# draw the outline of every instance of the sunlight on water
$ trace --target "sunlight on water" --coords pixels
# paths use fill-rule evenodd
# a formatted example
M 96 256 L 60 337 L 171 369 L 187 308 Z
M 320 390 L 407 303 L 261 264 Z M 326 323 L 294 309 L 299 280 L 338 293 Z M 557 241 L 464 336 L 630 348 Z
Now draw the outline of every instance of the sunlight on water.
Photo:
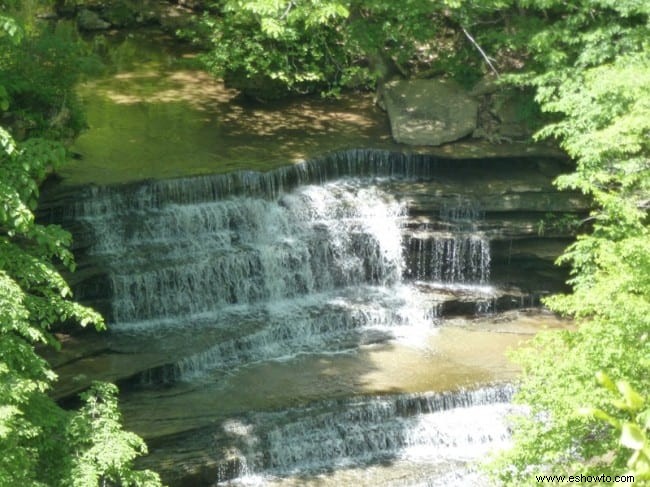
M 443 481 L 459 486 L 471 479 L 469 468 L 455 468 L 509 445 L 509 431 L 504 417 L 515 409 L 507 403 L 511 390 L 489 388 L 467 393 L 435 395 L 406 395 L 387 399 L 369 398 L 338 405 L 339 410 L 327 405 L 289 412 L 290 419 L 275 426 L 276 414 L 255 415 L 249 424 L 238 423 L 235 428 L 241 444 L 240 476 L 233 481 L 224 480 L 223 484 L 235 486 L 288 485 L 335 485 L 354 479 L 355 485 L 418 485 L 426 479 L 426 485 L 444 485 Z M 450 478 L 450 468 L 457 475 L 456 482 Z M 474 480 L 482 479 L 479 473 L 474 473 Z M 257 455 L 262 448 L 265 455 Z
M 351 482 L 358 485 L 443 485 L 431 479 L 478 478 L 465 464 L 507 444 L 508 432 L 503 420 L 513 390 L 504 386 L 468 391 L 457 388 L 509 378 L 517 371 L 504 360 L 503 347 L 520 339 L 517 335 L 490 336 L 485 352 L 474 352 L 490 333 L 441 327 L 440 307 L 450 300 L 473 303 L 479 312 L 488 311 L 499 291 L 489 285 L 490 241 L 472 223 L 481 213 L 467 201 L 441 208 L 438 223 L 408 227 L 408 203 L 389 192 L 391 177 L 339 178 L 318 174 L 324 183 L 299 185 L 287 190 L 287 181 L 242 174 L 236 177 L 159 182 L 132 187 L 125 191 L 97 188 L 88 200 L 77 203 L 76 217 L 98 235 L 89 251 L 107 265 L 112 293 L 112 347 L 125 351 L 144 346 L 165 356 L 164 363 L 140 372 L 130 380 L 135 388 L 125 405 L 126 416 L 139 401 L 151 401 L 147 418 L 140 418 L 131 426 L 164 435 L 194 427 L 205 417 L 204 428 L 218 428 L 214 436 L 222 463 L 219 482 L 235 485 L 331 485 Z M 384 172 L 381 160 L 372 162 Z

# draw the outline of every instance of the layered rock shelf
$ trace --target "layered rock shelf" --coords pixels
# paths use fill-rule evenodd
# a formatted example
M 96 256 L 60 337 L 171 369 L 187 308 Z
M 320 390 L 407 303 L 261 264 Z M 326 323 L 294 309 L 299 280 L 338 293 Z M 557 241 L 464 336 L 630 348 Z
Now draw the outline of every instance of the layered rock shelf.
M 79 271 L 70 277 L 76 297 L 102 311 L 109 324 L 109 333 L 62 334 L 64 353 L 48 355 L 61 379 L 53 396 L 66 403 L 97 378 L 120 384 L 125 424 L 148 440 L 152 454 L 141 463 L 157 469 L 171 485 L 210 485 L 262 470 L 285 472 L 293 468 L 286 458 L 266 461 L 273 447 L 238 442 L 254 432 L 262 443 L 272 440 L 280 427 L 290 436 L 313 408 L 322 409 L 328 421 L 347 421 L 347 404 L 358 403 L 373 411 L 384 401 L 421 400 L 449 390 L 454 402 L 476 386 L 511 382 L 518 371 L 504 356 L 504 349 L 519 345 L 541 328 L 568 326 L 540 308 L 540 298 L 563 288 L 566 273 L 553 262 L 573 236 L 571 226 L 556 223 L 584 217 L 589 203 L 578 194 L 556 192 L 550 181 L 567 168 L 563 159 L 532 157 L 472 159 L 455 159 L 368 149 L 336 152 L 264 173 L 240 172 L 103 186 L 55 184 L 44 192 L 39 211 L 40 221 L 61 224 L 73 233 Z M 422 421 L 438 425 L 437 413 L 415 418 L 396 416 L 395 449 L 404 448 L 397 440 Z M 375 451 L 373 446 L 350 455 L 354 464 L 390 457 L 397 450 Z M 498 399 L 461 406 L 502 412 Z M 307 461 L 316 472 L 331 460 L 328 456 Z M 426 445 L 439 441 L 437 428 L 419 439 Z M 375 426 L 360 434 L 372 445 Z M 357 437 L 339 439 L 352 452 Z

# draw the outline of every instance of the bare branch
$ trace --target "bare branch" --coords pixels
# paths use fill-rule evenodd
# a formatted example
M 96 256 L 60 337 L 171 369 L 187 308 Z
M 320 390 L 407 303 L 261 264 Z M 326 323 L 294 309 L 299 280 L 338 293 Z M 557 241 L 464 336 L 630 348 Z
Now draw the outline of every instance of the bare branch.
M 288 15 L 291 9 L 295 6 L 293 1 L 290 1 L 287 6 L 286 10 L 284 12 L 279 18 L 279 20 L 284 20 Z
M 466 28 L 461 26 L 462 31 L 471 43 L 475 46 L 482 56 L 488 65 L 498 78 L 499 75 L 490 58 L 466 29 Z

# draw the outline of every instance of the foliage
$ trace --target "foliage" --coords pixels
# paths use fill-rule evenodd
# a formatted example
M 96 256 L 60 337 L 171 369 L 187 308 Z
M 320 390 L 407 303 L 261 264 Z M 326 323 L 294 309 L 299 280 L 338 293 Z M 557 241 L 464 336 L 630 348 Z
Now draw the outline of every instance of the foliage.
M 70 24 L 39 24 L 28 17 L 29 24 L 21 26 L 14 17 L 2 14 L 2 2 L 0 2 L 0 25 L 4 26 L 4 34 L 0 36 L 0 108 L 5 112 L 4 121 L 14 127 L 14 136 L 21 140 L 29 135 L 58 139 L 70 139 L 85 126 L 85 120 L 77 98 L 71 88 L 83 75 L 97 70 L 99 64 L 86 45 L 78 41 L 76 31 Z M 16 16 L 21 12 L 11 10 Z
M 70 300 L 71 291 L 59 272 L 60 268 L 74 270 L 73 257 L 69 249 L 70 235 L 58 226 L 36 224 L 33 213 L 38 199 L 38 186 L 47 174 L 65 161 L 65 149 L 59 142 L 41 137 L 29 137 L 17 142 L 7 128 L 0 126 L 0 452 L 0 486 L 78 485 L 77 476 L 82 473 L 97 482 L 85 482 L 84 486 L 97 485 L 105 480 L 123 480 L 125 485 L 160 485 L 153 473 L 132 471 L 131 460 L 144 451 L 141 440 L 121 430 L 115 407 L 115 392 L 108 386 L 98 385 L 86 395 L 86 405 L 78 414 L 64 411 L 46 395 L 56 377 L 49 365 L 35 351 L 37 345 L 59 346 L 51 330 L 54 325 L 68 321 L 103 328 L 101 315 Z M 49 76 L 56 80 L 51 66 L 64 70 L 71 59 L 54 59 L 50 65 L 48 53 L 58 51 L 58 47 L 47 48 L 44 38 L 37 40 L 38 32 L 24 31 L 14 19 L 6 14 L 0 21 L 0 42 L 4 49 L 1 55 L 0 110 L 23 110 L 26 117 L 36 120 L 34 133 L 54 135 L 41 115 L 54 103 L 65 101 L 71 90 L 74 77 L 61 76 L 59 82 L 46 83 Z M 28 53 L 38 53 L 38 62 L 25 61 L 19 68 L 16 62 Z M 33 79 L 25 82 L 28 66 Z M 33 52 L 27 46 L 42 46 Z M 38 63 L 43 63 L 43 70 L 38 70 Z
M 0 82 L 7 90 L 20 114 L 32 128 L 31 134 L 46 136 L 52 138 L 71 137 L 86 124 L 75 96 L 69 89 L 78 79 L 86 64 L 81 65 L 84 52 L 79 42 L 74 42 L 72 29 L 62 27 L 56 30 L 47 31 L 36 37 L 28 37 L 12 50 L 6 51 L 2 64 L 3 69 Z M 70 119 L 59 124 L 58 119 L 63 116 Z M 65 128 L 67 132 L 61 132 Z
M 207 65 L 216 73 L 222 72 L 233 81 L 237 82 L 237 78 L 249 79 L 244 84 L 248 90 L 262 92 L 267 97 L 272 97 L 285 86 L 290 90 L 300 92 L 312 91 L 316 86 L 323 86 L 331 80 L 335 83 L 343 76 L 350 62 L 349 56 L 354 55 L 345 50 L 338 31 L 341 21 L 350 14 L 343 2 L 304 2 L 248 1 L 228 0 L 221 5 L 221 16 L 215 18 L 206 16 L 204 23 L 211 31 L 212 50 L 205 58 Z
M 303 93 L 319 91 L 334 95 L 342 88 L 372 88 L 378 80 L 394 74 L 412 75 L 425 68 L 430 73 L 450 73 L 458 78 L 474 80 L 480 75 L 481 58 L 466 37 L 466 27 L 472 27 L 474 20 L 489 21 L 506 2 L 499 0 L 479 2 L 409 0 L 399 3 L 387 0 L 227 0 L 212 3 L 212 10 L 204 15 L 200 38 L 206 38 L 210 50 L 203 58 L 210 70 L 246 93 L 263 98 L 279 97 L 287 93 Z
M 600 372 L 595 375 L 598 383 L 612 393 L 617 399 L 610 400 L 610 404 L 614 407 L 616 413 L 609 413 L 599 408 L 583 408 L 580 412 L 589 417 L 598 419 L 611 425 L 620 435 L 618 441 L 620 445 L 634 451 L 626 463 L 636 481 L 650 481 L 650 409 L 641 395 L 631 387 L 627 381 L 618 381 L 615 385 L 606 373 Z
M 550 308 L 578 319 L 578 330 L 542 334 L 517 357 L 524 367 L 524 377 L 518 399 L 531 407 L 530 417 L 519 419 L 514 448 L 500 458 L 491 468 L 502 481 L 509 485 L 535 484 L 533 473 L 570 472 L 623 474 L 628 455 L 617 443 L 617 438 L 606 428 L 596 425 L 577 412 L 586 403 L 613 414 L 606 389 L 593 387 L 593 370 L 608 370 L 617 377 L 627 377 L 632 387 L 646 397 L 650 391 L 650 234 L 647 215 L 650 190 L 650 58 L 648 30 L 650 6 L 647 2 L 625 1 L 584 1 L 568 3 L 551 0 L 527 0 L 518 2 L 524 16 L 511 19 L 529 59 L 528 67 L 509 79 L 516 83 L 535 87 L 540 107 L 556 119 L 539 132 L 538 137 L 554 137 L 576 162 L 576 170 L 557 179 L 558 187 L 578 189 L 593 198 L 595 209 L 589 218 L 592 232 L 580 236 L 559 261 L 572 265 L 572 294 L 555 296 L 545 301 Z
M 9 151 L 5 150 L 0 159 L 0 302 L 0 444 L 4 455 L 0 459 L 0 485 L 85 485 L 100 485 L 98 480 L 94 483 L 74 483 L 82 472 L 86 479 L 121 479 L 128 485 L 156 485 L 154 473 L 133 471 L 130 462 L 135 456 L 145 452 L 141 441 L 131 434 L 121 431 L 115 410 L 116 402 L 113 390 L 106 385 L 97 387 L 86 395 L 87 406 L 71 417 L 46 395 L 56 377 L 49 366 L 35 351 L 35 344 L 47 344 L 58 346 L 50 328 L 57 323 L 71 321 L 103 327 L 102 318 L 97 313 L 70 300 L 71 292 L 56 267 L 56 262 L 71 270 L 75 267 L 69 249 L 70 235 L 58 226 L 35 224 L 33 214 L 38 192 L 37 184 L 51 165 L 55 167 L 63 161 L 64 151 L 61 145 L 40 139 L 32 139 L 17 145 L 7 136 Z M 74 458 L 70 465 L 65 461 Z
M 582 221 L 574 214 L 567 213 L 559 215 L 552 213 L 546 213 L 543 219 L 539 220 L 537 227 L 537 232 L 539 236 L 544 236 L 547 232 L 550 233 L 556 232 L 564 234 L 575 235 L 582 223 Z
M 145 487 L 153 487 L 161 485 L 157 475 L 150 471 L 137 471 L 133 469 L 133 461 L 137 456 L 148 453 L 146 446 L 141 438 L 132 433 L 122 430 L 116 396 L 117 388 L 111 384 L 95 382 L 91 389 L 81 395 L 86 404 L 69 421 L 66 433 L 70 442 L 74 447 L 74 451 L 69 457 L 73 461 L 67 477 L 63 480 L 62 485 L 74 487 L 83 487 L 95 485 L 103 485 L 106 481 L 118 485 L 135 485 Z

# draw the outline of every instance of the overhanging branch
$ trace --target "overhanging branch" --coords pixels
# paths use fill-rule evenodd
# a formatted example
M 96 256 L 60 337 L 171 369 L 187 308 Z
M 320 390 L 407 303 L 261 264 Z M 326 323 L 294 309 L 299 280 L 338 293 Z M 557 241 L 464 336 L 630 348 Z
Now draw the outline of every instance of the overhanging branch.
M 497 71 L 488 55 L 486 53 L 471 35 L 466 28 L 461 26 L 462 31 L 471 43 L 475 46 L 486 62 L 490 68 L 495 74 L 498 78 L 499 74 Z

